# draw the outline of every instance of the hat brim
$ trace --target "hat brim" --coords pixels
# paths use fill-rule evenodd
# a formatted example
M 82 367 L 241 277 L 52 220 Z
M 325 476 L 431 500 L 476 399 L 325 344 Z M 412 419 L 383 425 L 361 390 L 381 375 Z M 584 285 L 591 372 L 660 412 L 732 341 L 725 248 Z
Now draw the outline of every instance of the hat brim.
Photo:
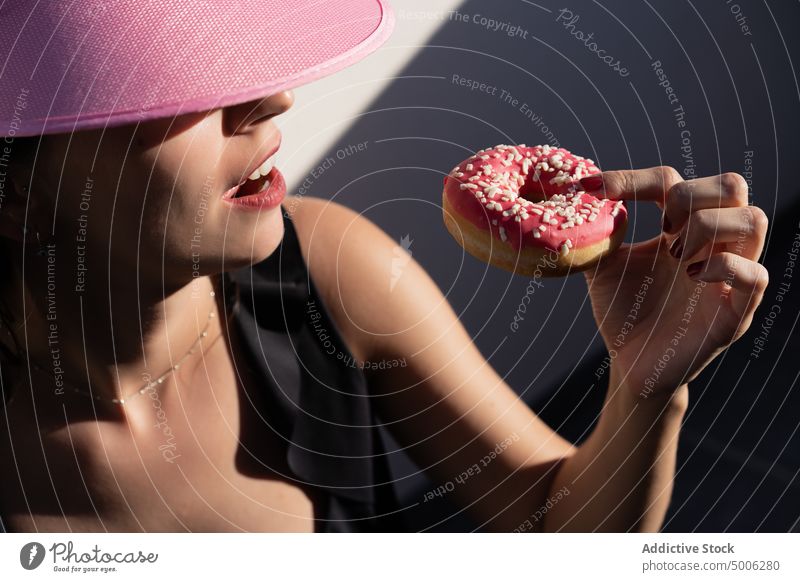
M 5 104 L 0 129 L 5 137 L 60 133 L 130 124 L 241 103 L 303 85 L 347 67 L 374 51 L 389 37 L 394 26 L 394 14 L 387 0 L 244 0 L 233 3 L 213 3 L 205 1 L 156 0 L 151 2 L 118 3 L 111 9 L 89 14 L 63 8 L 64 3 L 13 3 L 15 8 L 0 12 L 0 23 L 5 31 L 18 18 L 17 35 L 11 34 L 0 45 L 6 63 L 0 71 L 0 93 Z

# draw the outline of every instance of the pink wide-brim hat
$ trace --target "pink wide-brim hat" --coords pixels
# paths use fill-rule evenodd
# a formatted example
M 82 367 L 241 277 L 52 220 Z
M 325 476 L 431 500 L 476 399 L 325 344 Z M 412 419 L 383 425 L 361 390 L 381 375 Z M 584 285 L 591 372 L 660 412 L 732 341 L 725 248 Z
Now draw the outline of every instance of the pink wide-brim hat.
M 17 0 L 1 2 L 0 11 L 0 133 L 5 137 L 71 132 L 140 122 L 241 103 L 302 85 L 349 66 L 375 50 L 387 39 L 394 26 L 393 11 L 386 0 Z

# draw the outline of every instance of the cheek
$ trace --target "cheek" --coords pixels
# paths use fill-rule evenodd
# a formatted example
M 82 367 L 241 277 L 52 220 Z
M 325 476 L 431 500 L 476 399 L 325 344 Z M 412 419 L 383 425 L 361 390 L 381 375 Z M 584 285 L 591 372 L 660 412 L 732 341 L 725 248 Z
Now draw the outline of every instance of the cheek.
M 109 252 L 121 258 L 122 254 L 134 254 L 140 234 L 143 239 L 150 236 L 142 217 L 144 202 L 142 192 L 129 184 L 123 188 L 116 176 L 108 177 L 98 172 L 94 176 L 90 175 L 67 192 L 63 190 L 56 206 L 59 234 L 65 242 L 74 243 L 87 247 L 91 256 L 103 257 Z
M 163 179 L 150 186 L 143 212 L 140 211 L 143 243 L 147 238 L 149 248 L 171 255 L 183 256 L 191 253 L 193 245 L 197 244 L 199 239 L 213 238 L 214 234 L 218 227 L 214 218 L 215 210 L 214 206 L 215 194 L 201 183 L 180 178 L 171 184 Z

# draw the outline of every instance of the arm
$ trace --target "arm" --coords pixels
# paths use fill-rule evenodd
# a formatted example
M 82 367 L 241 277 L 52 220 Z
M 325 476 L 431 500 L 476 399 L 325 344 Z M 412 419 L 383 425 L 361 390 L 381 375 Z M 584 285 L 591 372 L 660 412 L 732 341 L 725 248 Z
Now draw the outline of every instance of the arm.
M 619 369 L 611 367 L 609 389 L 597 427 L 576 452 L 564 461 L 553 483 L 553 492 L 565 489 L 568 493 L 543 516 L 543 531 L 657 531 L 662 523 L 670 501 L 680 427 L 688 402 L 688 386 L 684 383 L 673 392 L 650 399 L 637 398 L 621 384 Z
M 379 400 L 381 416 L 418 465 L 431 475 L 436 485 L 454 484 L 451 495 L 481 524 L 491 531 L 561 530 L 592 531 L 658 530 L 669 503 L 677 446 L 677 437 L 688 396 L 685 385 L 668 397 L 642 400 L 620 386 L 621 373 L 613 366 L 607 400 L 596 428 L 586 442 L 576 449 L 543 423 L 495 372 L 473 345 L 462 325 L 420 267 L 415 265 L 403 274 L 409 288 L 388 301 L 397 320 L 383 331 L 411 329 L 379 339 L 373 358 L 391 358 L 414 353 L 406 369 L 372 373 L 371 387 L 387 398 Z M 520 438 L 494 458 L 491 454 L 499 444 L 516 434 Z M 461 483 L 455 478 L 465 475 Z
M 452 483 L 452 490 L 442 492 L 489 530 L 512 531 L 546 501 L 558 464 L 575 449 L 537 417 L 485 360 L 436 284 L 411 256 L 374 224 L 343 206 L 306 197 L 298 211 L 306 215 L 296 225 L 301 239 L 308 239 L 308 268 L 356 359 L 374 362 L 404 358 L 406 365 L 384 370 L 365 370 L 377 412 L 384 424 L 415 463 L 432 478 L 434 490 Z M 434 493 L 426 492 L 416 501 L 428 504 Z
M 654 202 L 664 211 L 663 232 L 649 241 L 625 246 L 585 274 L 598 327 L 611 355 L 610 385 L 602 416 L 594 433 L 563 466 L 554 485 L 571 483 L 577 492 L 548 512 L 544 524 L 551 529 L 659 530 L 669 503 L 680 423 L 688 402 L 688 382 L 748 328 L 769 280 L 765 267 L 757 263 L 769 224 L 763 211 L 747 204 L 747 185 L 740 175 L 726 174 L 686 181 L 672 168 L 660 167 L 641 170 L 602 173 L 600 194 L 617 199 Z
M 662 328 L 665 335 L 673 331 L 649 314 L 663 314 L 670 300 L 682 311 L 693 280 L 682 281 L 683 288 L 669 288 L 659 281 L 662 292 L 652 294 L 634 331 L 627 336 L 629 351 L 620 350 L 612 365 L 608 396 L 596 429 L 579 448 L 572 446 L 537 417 L 485 360 L 435 283 L 422 268 L 377 226 L 340 205 L 319 201 L 306 211 L 317 216 L 307 221 L 312 246 L 330 249 L 331 256 L 309 252 L 311 273 L 330 294 L 324 298 L 360 360 L 402 359 L 406 366 L 366 372 L 379 415 L 398 442 L 422 470 L 428 473 L 442 494 L 451 496 L 487 530 L 652 530 L 660 528 L 670 497 L 678 432 L 687 403 L 687 382 L 722 349 L 719 340 L 696 346 L 685 339 L 681 347 L 687 354 L 701 354 L 692 372 L 674 366 L 662 376 L 659 390 L 643 398 L 640 391 L 648 369 L 670 340 L 651 331 Z M 674 278 L 677 265 L 658 242 L 650 241 L 636 246 L 633 253 L 617 253 L 619 265 L 611 261 L 593 276 L 587 276 L 596 317 L 608 346 L 630 306 L 630 297 L 639 289 L 641 273 L 632 267 L 652 265 L 655 251 L 662 270 L 647 276 Z M 750 307 L 755 308 L 765 285 L 762 271 L 743 263 L 734 282 L 738 292 L 750 291 Z M 697 229 L 688 244 L 693 258 L 705 248 L 696 232 L 709 234 L 707 229 Z M 753 315 L 749 312 L 725 319 L 736 322 L 740 336 Z M 704 277 L 721 281 L 728 275 L 724 264 L 708 270 Z M 629 294 L 616 292 L 607 300 L 607 289 L 616 289 L 624 272 Z M 688 218 L 676 212 L 673 224 L 682 225 Z M 697 328 L 708 338 L 706 322 L 698 320 Z M 764 241 L 760 226 L 751 235 Z M 325 257 L 314 265 L 313 256 Z M 761 249 L 756 243 L 747 252 Z M 428 493 L 418 500 L 426 504 Z M 699 332 L 689 337 L 698 342 Z M 729 234 L 732 225 L 720 230 Z

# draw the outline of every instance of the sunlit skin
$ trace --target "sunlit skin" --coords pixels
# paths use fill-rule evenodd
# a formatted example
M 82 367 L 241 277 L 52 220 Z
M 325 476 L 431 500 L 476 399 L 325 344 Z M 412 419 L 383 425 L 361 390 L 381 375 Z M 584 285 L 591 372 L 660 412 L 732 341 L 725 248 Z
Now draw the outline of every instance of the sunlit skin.
M 411 258 L 391 288 L 396 243 L 371 221 L 340 205 L 311 197 L 287 198 L 310 274 L 354 356 L 360 360 L 405 358 L 406 367 L 365 371 L 379 413 L 392 434 L 435 483 L 444 483 L 471 467 L 512 434 L 520 438 L 451 494 L 485 530 L 653 531 L 662 523 L 671 493 L 678 433 L 688 400 L 687 382 L 748 327 L 768 281 L 766 271 L 758 263 L 767 225 L 763 212 L 747 205 L 747 186 L 735 174 L 683 182 L 673 169 L 654 168 L 604 174 L 607 196 L 661 205 L 670 220 L 670 232 L 618 251 L 585 276 L 601 334 L 614 353 L 606 405 L 597 428 L 584 444 L 575 448 L 545 425 L 488 364 L 429 275 Z M 292 106 L 292 94 L 282 93 L 262 100 L 165 121 L 47 138 L 34 167 L 17 167 L 0 221 L 6 251 L 16 265 L 3 290 L 6 304 L 18 307 L 24 289 L 28 319 L 16 329 L 34 363 L 50 366 L 47 338 L 46 259 L 37 255 L 36 230 L 49 240 L 55 205 L 58 334 L 66 380 L 108 398 L 129 394 L 141 386 L 142 373 L 165 370 L 194 343 L 211 309 L 221 310 L 220 296 L 210 296 L 220 272 L 246 266 L 270 256 L 284 235 L 280 207 L 259 213 L 234 211 L 220 198 L 281 139 L 272 118 Z M 4 361 L 5 382 L 18 390 L 0 429 L 0 472 L 14 476 L 0 498 L 0 510 L 10 531 L 311 531 L 319 500 L 314 491 L 285 477 L 284 445 L 265 432 L 244 435 L 241 427 L 258 425 L 259 380 L 236 368 L 237 341 L 215 317 L 202 348 L 159 388 L 159 410 L 167 418 L 180 456 L 169 462 L 162 453 L 163 432 L 154 429 L 155 410 L 151 399 L 134 399 L 124 406 L 93 400 L 70 391 L 55 395 L 53 378 L 35 368 L 13 368 Z M 698 276 L 708 282 L 687 332 L 653 388 L 643 393 L 644 383 L 672 338 L 696 284 L 685 268 L 712 253 L 709 268 Z M 86 287 L 75 293 L 75 235 L 87 175 L 93 179 L 86 243 Z M 612 344 L 646 275 L 654 277 L 635 328 L 621 347 Z M 190 246 L 200 199 L 211 184 L 203 221 L 199 277 Z M 562 488 L 570 491 L 539 519 L 531 518 Z M 679 233 L 686 249 L 679 261 L 667 249 Z M 19 277 L 25 236 L 25 280 Z M 733 289 L 723 285 L 734 269 Z

